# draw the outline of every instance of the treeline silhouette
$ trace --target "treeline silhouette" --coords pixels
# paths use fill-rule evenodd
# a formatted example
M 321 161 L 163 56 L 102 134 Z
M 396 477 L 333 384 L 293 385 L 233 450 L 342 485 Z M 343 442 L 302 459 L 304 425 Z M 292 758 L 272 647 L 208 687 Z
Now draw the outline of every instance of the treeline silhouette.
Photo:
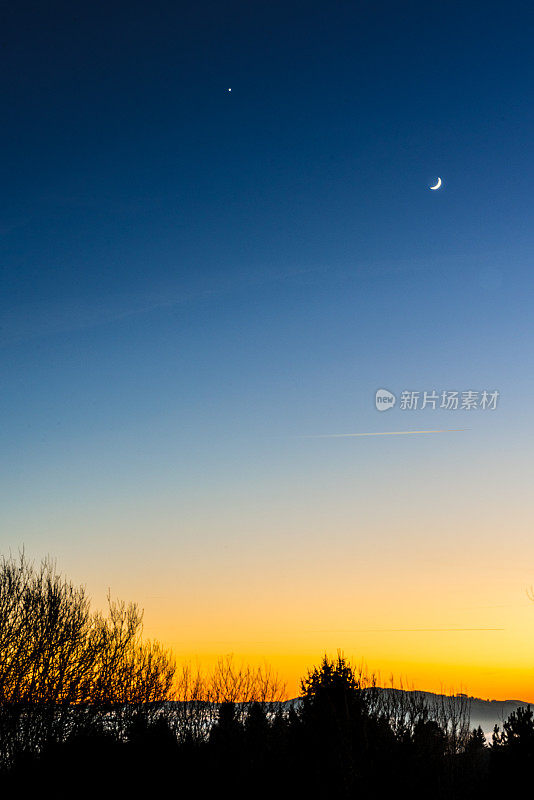
M 158 643 L 142 639 L 142 614 L 136 605 L 108 601 L 107 615 L 92 611 L 86 592 L 57 574 L 52 563 L 46 559 L 37 569 L 22 556 L 0 561 L 0 787 L 24 797 L 52 790 L 56 797 L 179 795 L 206 797 L 228 790 L 235 797 L 323 797 L 358 798 L 363 792 L 375 797 L 390 797 L 404 790 L 414 797 L 470 798 L 508 790 L 530 777 L 534 759 L 534 720 L 530 708 L 516 710 L 488 744 L 481 729 L 470 730 L 467 699 L 439 696 L 433 703 L 420 694 L 379 688 L 375 679 L 348 662 L 340 652 L 334 660 L 327 656 L 303 678 L 298 701 L 285 701 L 285 687 L 271 669 L 236 666 L 230 656 L 220 660 L 209 674 L 185 665 L 179 670 L 171 653 Z

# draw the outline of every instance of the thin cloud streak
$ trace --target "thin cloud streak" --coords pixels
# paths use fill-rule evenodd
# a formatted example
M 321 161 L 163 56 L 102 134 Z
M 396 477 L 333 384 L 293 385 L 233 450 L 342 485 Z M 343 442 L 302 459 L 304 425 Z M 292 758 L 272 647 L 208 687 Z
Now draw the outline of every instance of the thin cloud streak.
M 128 319 L 192 304 L 213 297 L 229 296 L 240 288 L 256 289 L 264 285 L 293 280 L 316 273 L 324 272 L 326 267 L 306 267 L 267 273 L 258 272 L 254 275 L 238 276 L 225 284 L 193 290 L 182 289 L 177 286 L 146 289 L 130 294 L 120 293 L 113 297 L 106 297 L 100 301 L 66 300 L 52 304 L 34 305 L 27 303 L 3 311 L 0 306 L 0 348 L 40 337 L 76 332 L 108 325 Z
M 352 433 L 330 434 L 324 434 L 304 436 L 303 438 L 348 438 L 374 436 L 399 435 L 428 434 L 433 434 L 449 432 L 455 432 L 471 430 L 467 428 L 460 428 L 458 429 L 438 429 L 420 430 L 398 431 L 372 432 Z
M 479 627 L 481 628 L 413 628 L 391 629 L 384 628 L 372 629 L 355 629 L 333 630 L 327 630 L 313 631 L 313 633 L 394 633 L 417 632 L 475 632 L 479 631 L 488 632 L 488 631 L 492 632 L 505 631 L 506 629 L 501 627 L 493 628 Z

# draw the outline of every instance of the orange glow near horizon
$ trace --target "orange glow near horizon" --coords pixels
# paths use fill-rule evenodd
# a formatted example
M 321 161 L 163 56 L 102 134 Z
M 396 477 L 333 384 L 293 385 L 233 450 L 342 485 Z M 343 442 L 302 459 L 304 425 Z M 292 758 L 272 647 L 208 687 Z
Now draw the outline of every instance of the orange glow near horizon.
M 375 676 L 378 685 L 449 694 L 461 692 L 484 699 L 507 700 L 511 699 L 534 703 L 534 677 L 533 658 L 526 653 L 522 663 L 511 663 L 512 659 L 495 658 L 486 660 L 489 647 L 483 632 L 477 632 L 478 639 L 453 651 L 455 636 L 450 632 L 447 639 L 437 640 L 440 635 L 437 631 L 431 633 L 435 638 L 434 647 L 430 646 L 423 633 L 414 632 L 399 646 L 400 633 L 390 634 L 372 634 L 375 638 L 374 647 L 370 634 L 362 637 L 359 649 L 351 645 L 351 636 L 337 636 L 337 647 L 332 645 L 333 637 L 327 636 L 327 646 L 312 648 L 308 642 L 296 640 L 292 645 L 289 639 L 272 647 L 260 642 L 231 650 L 200 649 L 198 642 L 188 650 L 179 642 L 165 641 L 172 647 L 179 664 L 188 663 L 208 672 L 221 656 L 232 655 L 236 664 L 257 666 L 266 664 L 273 668 L 286 685 L 288 698 L 299 695 L 300 681 L 312 667 L 318 665 L 325 652 L 333 658 L 339 650 L 357 667 L 362 666 L 366 675 Z M 452 651 L 447 655 L 447 640 Z M 469 637 L 469 631 L 463 631 L 462 636 Z M 476 657 L 477 648 L 481 653 Z
M 85 584 L 97 607 L 103 607 L 109 587 L 114 597 L 137 602 L 145 611 L 145 634 L 172 648 L 180 660 L 191 660 L 207 666 L 226 653 L 251 664 L 269 663 L 287 683 L 288 695 L 296 696 L 300 680 L 325 652 L 334 655 L 338 649 L 357 664 L 363 659 L 386 685 L 390 679 L 424 690 L 462 692 L 485 698 L 534 701 L 534 605 L 527 592 L 534 583 L 533 519 L 527 464 L 517 459 L 505 473 L 476 442 L 457 439 L 437 455 L 431 442 L 414 436 L 409 445 L 417 444 L 417 461 L 412 471 L 404 469 L 403 454 L 382 439 L 383 454 L 361 455 L 359 464 L 317 461 L 316 470 L 299 483 L 299 475 L 268 474 L 250 484 L 206 486 L 197 494 L 177 497 L 161 492 L 125 507 L 120 504 L 104 506 L 89 519 L 64 509 L 60 520 L 51 520 L 44 554 L 26 537 L 28 554 L 35 559 L 50 552 L 57 557 L 58 568 L 77 584 Z M 26 517 L 13 531 L 12 551 L 32 528 Z M 33 526 L 45 538 L 37 507 Z M 471 474 L 478 475 L 474 494 Z
M 344 650 L 343 655 L 357 667 L 363 664 L 365 675 L 375 676 L 377 685 L 452 695 L 461 692 L 486 700 L 517 700 L 534 704 L 534 688 L 533 671 L 531 667 L 518 668 L 512 667 L 487 668 L 483 665 L 439 664 L 404 661 L 370 662 Z M 192 656 L 188 653 L 176 651 L 179 665 L 190 664 L 207 673 L 219 658 L 232 654 L 236 665 L 250 665 L 254 667 L 266 664 L 272 668 L 285 685 L 287 699 L 300 695 L 300 682 L 311 668 L 318 665 L 324 655 L 324 651 L 299 655 L 275 654 L 262 658 L 258 653 L 236 652 L 231 654 L 209 653 Z M 327 651 L 328 656 L 335 657 L 338 651 Z
M 395 684 L 429 691 L 450 693 L 463 692 L 482 698 L 534 701 L 534 637 L 528 634 L 534 627 L 534 606 L 527 594 L 530 572 L 527 566 L 510 569 L 492 562 L 482 563 L 475 553 L 461 562 L 453 552 L 425 570 L 425 557 L 404 559 L 397 550 L 388 555 L 368 554 L 355 569 L 355 562 L 339 553 L 312 560 L 292 561 L 274 570 L 270 584 L 263 583 L 251 564 L 246 570 L 228 567 L 228 573 L 217 581 L 215 575 L 209 575 L 212 591 L 202 594 L 186 584 L 174 590 L 174 597 L 146 598 L 146 632 L 171 646 L 180 660 L 192 660 L 209 667 L 219 656 L 232 653 L 237 661 L 254 664 L 268 662 L 287 684 L 288 697 L 298 695 L 300 678 L 326 654 L 334 655 L 340 649 L 354 664 L 365 662 L 369 672 L 377 673 L 380 685 L 388 685 L 392 677 Z M 406 580 L 407 561 L 411 561 L 410 582 Z M 330 577 L 326 580 L 326 564 L 330 564 Z

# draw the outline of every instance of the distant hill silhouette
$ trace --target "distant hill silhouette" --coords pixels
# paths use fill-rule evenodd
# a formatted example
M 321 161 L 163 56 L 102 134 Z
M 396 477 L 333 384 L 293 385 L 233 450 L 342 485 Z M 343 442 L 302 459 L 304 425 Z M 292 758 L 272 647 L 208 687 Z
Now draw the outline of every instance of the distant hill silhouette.
M 486 700 L 477 697 L 467 696 L 470 714 L 470 729 L 480 726 L 489 740 L 496 724 L 502 729 L 503 722 L 519 707 L 526 708 L 529 704 L 525 701 L 511 699 L 505 700 Z M 416 696 L 424 699 L 431 705 L 445 698 L 450 699 L 449 695 L 440 694 L 415 690 L 410 691 L 399 689 L 393 689 L 388 687 L 379 689 L 380 692 L 396 693 Z M 294 698 L 287 701 L 287 705 L 299 706 L 301 698 Z M 458 705 L 466 699 L 465 695 L 457 695 L 451 698 L 458 701 Z
M 417 697 L 423 700 L 430 706 L 437 704 L 444 698 L 449 703 L 457 704 L 458 709 L 467 702 L 470 716 L 470 729 L 481 727 L 489 742 L 496 724 L 502 729 L 502 725 L 517 708 L 525 708 L 530 704 L 525 701 L 512 699 L 502 700 L 492 700 L 458 694 L 453 696 L 416 690 L 405 690 L 387 687 L 378 688 L 378 692 L 383 692 Z M 285 701 L 278 701 L 271 704 L 273 708 L 287 709 L 291 707 L 299 708 L 302 702 L 301 698 L 296 697 Z M 169 709 L 177 705 L 182 705 L 181 701 L 168 701 L 165 705 Z M 236 703 L 236 707 L 240 707 L 241 703 Z

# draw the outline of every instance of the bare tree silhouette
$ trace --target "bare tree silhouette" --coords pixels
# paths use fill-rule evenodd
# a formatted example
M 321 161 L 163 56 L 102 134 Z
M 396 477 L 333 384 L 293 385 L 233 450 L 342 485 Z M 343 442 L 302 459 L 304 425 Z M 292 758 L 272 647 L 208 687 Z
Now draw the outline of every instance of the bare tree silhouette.
M 47 558 L 36 568 L 22 553 L 18 559 L 4 557 L 0 562 L 0 761 L 9 765 L 19 752 L 39 752 L 47 743 L 64 740 L 81 728 L 103 723 L 121 733 L 134 710 L 138 713 L 140 705 L 153 715 L 157 705 L 171 697 L 175 670 L 173 655 L 156 642 L 145 642 L 142 637 L 142 613 L 136 605 L 114 602 L 108 596 L 108 614 L 91 613 L 90 602 L 83 587 L 76 587 L 56 572 L 55 565 Z
M 204 741 L 219 718 L 220 707 L 224 704 L 232 704 L 238 720 L 244 723 L 252 706 L 259 703 L 267 714 L 273 715 L 286 698 L 286 686 L 269 665 L 254 667 L 243 664 L 236 664 L 231 654 L 218 659 L 212 670 L 202 672 L 198 667 L 195 671 L 190 663 L 183 664 L 177 676 L 174 698 L 176 702 L 174 717 L 178 737 L 185 740 Z

